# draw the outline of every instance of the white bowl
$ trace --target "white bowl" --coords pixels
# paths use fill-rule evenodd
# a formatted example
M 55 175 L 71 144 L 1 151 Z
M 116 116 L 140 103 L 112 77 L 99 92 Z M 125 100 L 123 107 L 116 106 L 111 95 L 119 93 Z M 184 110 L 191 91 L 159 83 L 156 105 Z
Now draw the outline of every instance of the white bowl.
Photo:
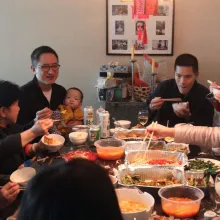
M 115 189 L 116 193 L 118 200 L 118 201 L 123 200 L 138 202 L 143 204 L 147 206 L 148 208 L 149 209 L 140 212 L 128 213 L 123 213 L 122 211 L 123 219 L 126 220 L 134 220 L 135 218 L 138 220 L 140 220 L 149 219 L 153 210 L 154 205 L 155 201 L 154 199 L 149 193 L 145 192 L 144 193 L 137 189 L 122 188 L 120 189 Z
M 31 180 L 36 174 L 36 170 L 33 168 L 29 167 L 25 167 L 20 169 L 19 169 L 13 172 L 10 176 L 10 180 L 15 183 L 18 183 L 19 185 L 26 186 L 29 180 Z
M 46 136 L 50 138 L 51 138 L 57 141 L 57 142 L 58 143 L 49 145 L 44 142 L 44 135 L 41 140 L 42 142 L 45 146 L 48 151 L 52 152 L 56 152 L 64 145 L 65 139 L 64 137 L 58 134 L 50 134 Z
M 119 120 L 114 122 L 115 127 L 120 127 L 124 128 L 129 129 L 131 125 L 131 121 L 125 120 Z
M 72 143 L 76 145 L 80 145 L 85 143 L 86 142 L 88 137 L 88 133 L 83 131 L 81 132 L 72 132 L 69 134 L 69 138 Z
M 109 176 L 111 180 L 114 187 L 116 188 L 117 184 L 117 180 L 118 181 L 116 177 L 112 175 L 109 174 Z

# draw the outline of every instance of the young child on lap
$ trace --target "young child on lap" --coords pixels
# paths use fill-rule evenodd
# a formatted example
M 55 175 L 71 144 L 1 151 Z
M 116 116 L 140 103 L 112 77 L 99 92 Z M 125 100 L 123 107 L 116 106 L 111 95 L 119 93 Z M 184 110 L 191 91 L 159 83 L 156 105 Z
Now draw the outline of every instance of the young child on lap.
M 83 124 L 83 112 L 81 108 L 83 99 L 83 94 L 81 90 L 77 88 L 73 87 L 68 89 L 66 95 L 64 102 L 64 105 L 60 105 L 59 108 L 61 115 L 61 122 L 58 126 L 59 131 L 61 131 L 61 133 L 65 133 L 64 131 L 65 129 L 63 125 L 64 124 L 68 126 L 72 126 L 81 125 Z

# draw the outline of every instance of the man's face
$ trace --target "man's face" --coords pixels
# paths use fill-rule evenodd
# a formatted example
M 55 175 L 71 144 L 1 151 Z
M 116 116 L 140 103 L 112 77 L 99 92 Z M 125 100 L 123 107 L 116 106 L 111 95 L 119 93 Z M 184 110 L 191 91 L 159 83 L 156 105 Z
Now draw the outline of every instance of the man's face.
M 50 84 L 48 85 L 55 83 L 59 73 L 59 66 L 58 61 L 55 55 L 51 53 L 45 53 L 40 55 L 39 60 L 36 66 L 32 67 L 32 69 L 35 73 L 38 80 L 40 82 L 44 84 Z
M 198 76 L 198 73 L 194 73 L 192 67 L 184 66 L 176 66 L 175 77 L 176 83 L 178 87 L 180 93 L 186 95 L 184 94 L 188 94 L 192 88 Z

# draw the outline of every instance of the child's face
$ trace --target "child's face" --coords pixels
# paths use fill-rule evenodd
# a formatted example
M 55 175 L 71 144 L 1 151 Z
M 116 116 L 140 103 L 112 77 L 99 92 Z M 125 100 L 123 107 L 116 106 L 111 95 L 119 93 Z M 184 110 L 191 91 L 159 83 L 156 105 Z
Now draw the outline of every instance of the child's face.
M 64 104 L 71 107 L 73 109 L 77 109 L 75 108 L 81 107 L 81 96 L 80 92 L 76 90 L 71 89 L 67 92 L 66 97 L 64 101 Z
M 14 102 L 10 107 L 6 108 L 7 107 L 1 107 L 5 109 L 1 109 L 1 117 L 5 120 L 7 124 L 16 123 L 18 114 L 20 110 L 20 107 L 18 105 L 18 101 Z

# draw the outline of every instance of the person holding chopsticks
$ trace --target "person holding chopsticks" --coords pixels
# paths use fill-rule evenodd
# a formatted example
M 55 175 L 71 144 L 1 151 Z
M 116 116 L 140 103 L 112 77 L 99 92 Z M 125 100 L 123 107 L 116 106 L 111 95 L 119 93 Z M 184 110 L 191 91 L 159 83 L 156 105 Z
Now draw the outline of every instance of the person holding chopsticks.
M 41 143 L 28 144 L 37 137 L 48 133 L 48 129 L 53 125 L 53 120 L 49 119 L 40 120 L 35 123 L 30 123 L 24 126 L 18 126 L 16 123 L 17 117 L 20 109 L 18 105 L 19 98 L 21 93 L 19 86 L 8 81 L 0 80 L 0 174 L 7 175 L 11 174 L 14 171 L 21 165 L 25 162 L 26 155 L 31 156 L 36 154 L 36 152 L 44 150 Z
M 207 88 L 197 82 L 197 80 L 199 73 L 198 61 L 196 57 L 190 54 L 182 54 L 177 57 L 175 61 L 174 69 L 175 73 L 175 79 L 167 80 L 159 84 L 157 88 L 153 92 L 151 98 L 149 102 L 149 124 L 153 121 L 158 121 L 158 123 L 166 126 L 169 119 L 169 126 L 174 126 L 179 123 L 192 123 L 197 126 L 212 126 L 213 121 L 214 109 L 213 107 L 206 98 L 206 95 L 210 92 Z M 178 98 L 182 100 L 182 102 L 179 101 L 176 103 L 173 102 L 173 98 Z

